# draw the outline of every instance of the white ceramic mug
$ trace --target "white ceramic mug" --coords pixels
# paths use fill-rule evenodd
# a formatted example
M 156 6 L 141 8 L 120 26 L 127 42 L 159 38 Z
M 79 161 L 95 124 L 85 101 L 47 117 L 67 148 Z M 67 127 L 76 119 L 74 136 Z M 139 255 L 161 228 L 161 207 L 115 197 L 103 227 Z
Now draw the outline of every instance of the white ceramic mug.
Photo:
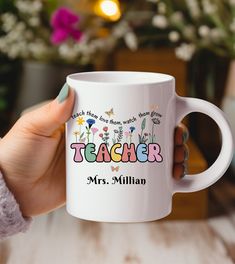
M 69 75 L 66 82 L 75 92 L 76 96 L 73 114 L 66 126 L 66 163 L 67 185 L 67 210 L 71 215 L 83 219 L 108 222 L 135 222 L 150 221 L 162 218 L 168 215 L 172 209 L 172 195 L 177 192 L 194 192 L 205 188 L 217 181 L 224 173 L 230 164 L 233 154 L 233 141 L 229 126 L 221 110 L 210 103 L 199 99 L 179 97 L 175 92 L 175 79 L 171 76 L 157 73 L 135 72 L 89 72 Z M 173 156 L 173 147 L 174 129 L 184 116 L 191 112 L 201 112 L 211 117 L 219 126 L 222 136 L 222 148 L 220 154 L 214 164 L 204 172 L 192 176 L 187 174 L 181 181 L 175 181 L 172 176 Z

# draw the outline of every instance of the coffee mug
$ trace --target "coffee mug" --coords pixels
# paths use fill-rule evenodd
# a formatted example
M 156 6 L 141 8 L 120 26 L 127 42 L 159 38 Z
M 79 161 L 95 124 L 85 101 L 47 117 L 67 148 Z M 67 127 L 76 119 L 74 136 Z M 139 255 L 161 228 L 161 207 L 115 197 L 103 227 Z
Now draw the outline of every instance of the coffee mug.
M 224 174 L 230 163 L 233 155 L 233 141 L 231 131 L 222 111 L 211 103 L 199 99 L 180 97 L 175 92 L 175 80 L 172 76 L 158 73 L 136 72 L 88 72 L 72 74 L 67 77 L 67 83 L 75 92 L 75 103 L 72 115 L 66 126 L 66 138 L 67 210 L 69 214 L 82 219 L 109 222 L 140 222 L 157 220 L 170 214 L 172 207 L 172 194 L 179 192 L 193 192 L 206 188 L 215 182 Z M 174 129 L 185 116 L 192 112 L 199 112 L 210 116 L 219 126 L 222 136 L 222 146 L 220 154 L 214 164 L 204 172 L 194 175 L 187 175 L 178 182 L 172 178 L 174 137 Z

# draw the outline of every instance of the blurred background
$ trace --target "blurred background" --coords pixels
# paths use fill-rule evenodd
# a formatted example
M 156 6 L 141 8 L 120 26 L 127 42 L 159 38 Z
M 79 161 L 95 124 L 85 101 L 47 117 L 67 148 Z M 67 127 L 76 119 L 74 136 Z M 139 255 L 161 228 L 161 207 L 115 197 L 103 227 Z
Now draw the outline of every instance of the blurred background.
M 66 75 L 75 72 L 103 70 L 132 70 L 162 72 L 175 76 L 178 95 L 191 96 L 208 100 L 224 110 L 230 122 L 234 136 L 235 133 L 235 0 L 79 0 L 0 0 L 0 135 L 2 138 L 24 110 L 39 103 L 56 97 L 64 83 Z M 25 235 L 20 234 L 0 244 L 0 263 L 121 263 L 199 263 L 234 263 L 235 259 L 235 158 L 224 178 L 209 189 L 190 194 L 175 194 L 172 214 L 164 220 L 149 224 L 120 225 L 95 223 L 77 220 L 66 214 L 63 208 L 46 216 L 38 217 L 30 231 Z M 190 141 L 189 173 L 195 173 L 203 171 L 215 161 L 221 146 L 220 134 L 216 125 L 207 117 L 201 114 L 192 114 L 184 120 L 190 131 Z

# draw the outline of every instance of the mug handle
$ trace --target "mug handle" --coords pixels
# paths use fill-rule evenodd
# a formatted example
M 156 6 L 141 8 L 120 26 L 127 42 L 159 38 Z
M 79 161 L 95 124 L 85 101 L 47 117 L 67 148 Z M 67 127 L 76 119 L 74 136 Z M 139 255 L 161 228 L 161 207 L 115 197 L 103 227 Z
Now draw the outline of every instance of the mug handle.
M 187 115 L 192 112 L 199 112 L 207 115 L 213 119 L 217 124 L 221 132 L 222 138 L 222 145 L 220 153 L 218 157 L 214 163 L 205 171 L 201 173 L 192 175 L 187 175 L 179 181 L 173 180 L 173 193 L 182 192 L 193 192 L 201 190 L 211 185 L 221 178 L 226 171 L 230 164 L 234 153 L 233 139 L 229 124 L 226 120 L 224 113 L 216 106 L 206 101 L 200 99 L 180 97 L 181 96 L 176 95 L 176 125 Z

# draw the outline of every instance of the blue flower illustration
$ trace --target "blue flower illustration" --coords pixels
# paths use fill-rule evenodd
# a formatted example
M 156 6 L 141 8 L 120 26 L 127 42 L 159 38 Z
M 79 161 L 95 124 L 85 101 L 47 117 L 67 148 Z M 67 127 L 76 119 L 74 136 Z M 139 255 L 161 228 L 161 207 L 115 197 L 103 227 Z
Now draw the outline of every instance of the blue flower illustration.
M 93 119 L 87 119 L 86 121 L 89 126 L 90 129 L 94 123 L 95 124 L 96 121 Z
M 132 143 L 132 139 L 133 133 L 134 132 L 136 128 L 133 126 L 131 126 L 130 129 L 130 133 L 129 137 L 130 139 L 130 143 Z
M 86 131 L 88 144 L 90 141 L 91 130 L 90 132 L 92 125 L 93 125 L 97 122 L 93 119 L 87 119 L 86 122 L 88 124 L 88 128 L 86 125 L 86 128 L 87 131 Z
M 130 132 L 133 133 L 133 132 L 136 128 L 132 126 L 130 128 Z

